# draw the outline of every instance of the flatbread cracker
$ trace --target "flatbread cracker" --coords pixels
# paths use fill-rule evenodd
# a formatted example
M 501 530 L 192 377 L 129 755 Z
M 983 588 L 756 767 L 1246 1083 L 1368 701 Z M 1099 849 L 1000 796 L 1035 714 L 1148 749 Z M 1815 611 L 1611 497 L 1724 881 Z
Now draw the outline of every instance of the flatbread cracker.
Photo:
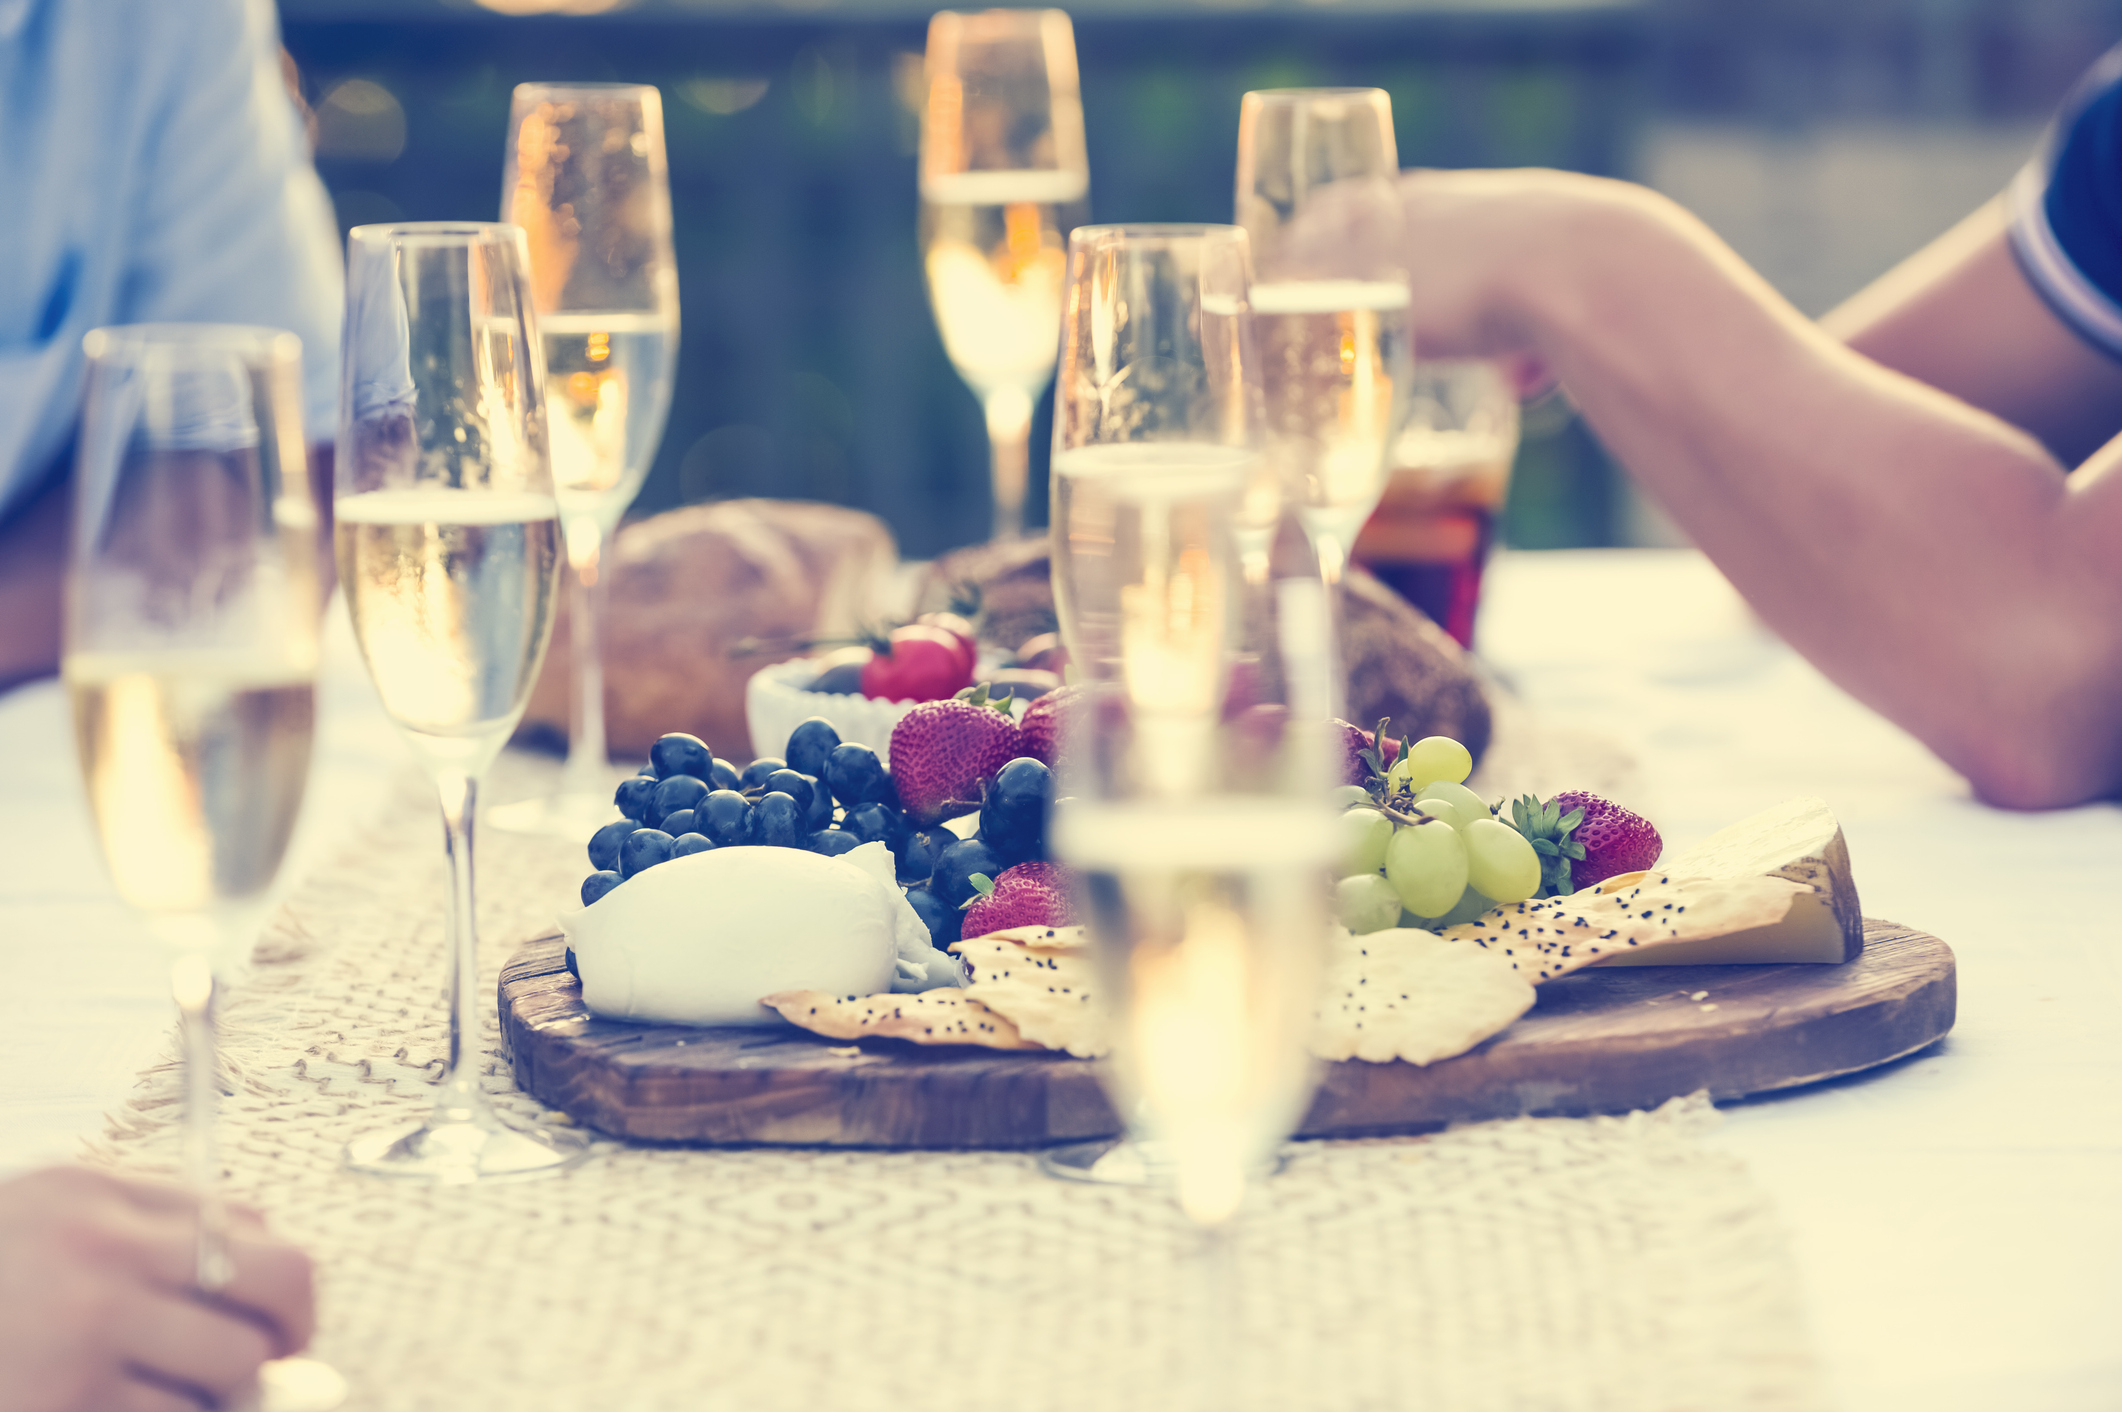
M 1326 985 L 1312 1041 L 1312 1053 L 1326 1060 L 1360 1059 L 1377 1064 L 1400 1059 L 1420 1066 L 1463 1053 L 1507 1027 L 1535 1004 L 1532 983 L 1499 953 L 1446 940 L 1418 929 L 1393 929 L 1354 936 L 1336 928 L 1326 968 Z
M 1028 926 L 1007 929 L 969 940 L 1003 939 L 1033 951 L 1068 952 L 1084 950 L 1091 945 L 1086 927 L 1078 925 L 1059 927 Z M 954 943 L 951 949 L 956 950 L 961 943 Z
M 1618 951 L 1718 936 L 1776 922 L 1787 913 L 1794 897 L 1814 890 L 1806 885 L 1781 876 L 1710 879 L 1652 871 L 1624 875 L 1567 896 L 1509 904 L 1442 933 L 1447 942 L 1471 942 L 1506 958 L 1533 981 L 1549 980 L 1594 963 Z
M 834 1039 L 855 1039 L 873 1036 L 903 1039 L 930 1045 L 973 1045 L 1013 1051 L 1046 1047 L 1023 1037 L 1016 1025 L 961 989 L 944 988 L 912 994 L 883 994 L 871 996 L 837 996 L 811 990 L 779 992 L 761 1000 L 797 1026 Z
M 951 949 L 967 963 L 969 982 L 965 993 L 1011 1021 L 1024 1038 L 1081 1057 L 1099 1057 L 1110 1049 L 1107 1012 L 1097 999 L 1098 978 L 1091 954 L 1079 944 L 1059 950 L 1051 944 L 1071 931 L 1081 936 L 1081 928 L 1027 928 L 957 942 Z M 1020 933 L 1036 933 L 1030 945 L 1012 938 Z

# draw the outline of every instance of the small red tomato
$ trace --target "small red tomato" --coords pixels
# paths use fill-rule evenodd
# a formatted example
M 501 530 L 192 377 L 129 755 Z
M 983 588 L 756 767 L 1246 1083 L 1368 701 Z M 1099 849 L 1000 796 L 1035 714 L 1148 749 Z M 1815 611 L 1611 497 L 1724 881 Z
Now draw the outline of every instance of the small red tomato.
M 935 612 L 921 615 L 915 619 L 915 624 L 935 628 L 949 634 L 959 642 L 964 652 L 968 673 L 973 670 L 978 658 L 978 641 L 973 625 L 962 615 L 951 612 Z
M 971 671 L 961 644 L 952 635 L 940 629 L 914 624 L 895 629 L 861 672 L 862 694 L 876 699 L 925 701 L 950 697 L 970 683 Z

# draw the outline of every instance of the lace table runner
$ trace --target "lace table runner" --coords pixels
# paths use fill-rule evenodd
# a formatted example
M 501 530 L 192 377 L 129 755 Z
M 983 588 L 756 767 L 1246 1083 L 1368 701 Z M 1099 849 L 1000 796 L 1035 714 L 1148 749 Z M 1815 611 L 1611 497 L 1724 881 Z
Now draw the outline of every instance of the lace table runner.
M 303 885 L 280 915 L 222 1010 L 228 1081 L 220 1131 L 232 1189 L 318 1257 L 322 1326 L 316 1349 L 353 1381 L 353 1410 L 796 1409 L 1415 1409 L 1812 1409 L 1820 1404 L 1791 1267 L 1770 1210 L 1737 1161 L 1698 1140 L 1715 1113 L 1699 1100 L 1617 1119 L 1504 1121 L 1421 1138 L 1302 1143 L 1244 1213 L 1227 1248 L 1209 1250 L 1161 1193 L 1049 1181 L 1025 1153 L 651 1148 L 601 1141 L 583 1166 L 555 1178 L 469 1190 L 407 1186 L 342 1174 L 335 1164 L 347 1137 L 421 1115 L 445 1045 L 440 824 L 411 790 L 362 846 Z M 516 940 L 544 929 L 583 871 L 578 848 L 485 833 L 478 844 L 487 985 Z M 174 1165 L 175 1076 L 154 1069 L 93 1155 L 112 1166 L 167 1173 Z M 528 1116 L 539 1106 L 514 1089 L 488 1014 L 489 1086 L 505 1109 Z M 522 793 L 534 768 L 513 760 Z

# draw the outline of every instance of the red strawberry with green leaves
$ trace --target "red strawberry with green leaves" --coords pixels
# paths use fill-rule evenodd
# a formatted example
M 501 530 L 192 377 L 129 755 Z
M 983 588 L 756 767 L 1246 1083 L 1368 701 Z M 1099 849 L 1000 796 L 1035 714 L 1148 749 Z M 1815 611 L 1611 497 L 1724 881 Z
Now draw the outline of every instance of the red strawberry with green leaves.
M 975 874 L 974 885 L 980 891 L 967 905 L 960 930 L 963 937 L 978 937 L 1020 926 L 1065 926 L 1075 922 L 1067 872 L 1060 864 L 1032 860 L 1007 869 L 983 888 L 984 876 Z
M 1613 876 L 1653 867 L 1662 853 L 1662 838 L 1647 818 L 1590 791 L 1574 790 L 1560 793 L 1544 803 L 1530 794 L 1512 802 L 1512 821 L 1541 857 L 1542 872 L 1541 896 L 1561 896 L 1596 885 Z
M 983 684 L 947 700 L 923 702 L 912 707 L 895 725 L 888 745 L 891 771 L 903 809 L 917 827 L 930 828 L 945 819 L 972 812 L 981 806 L 983 784 L 1005 764 L 1023 753 L 1019 731 L 1009 712 L 1007 699 L 989 703 Z

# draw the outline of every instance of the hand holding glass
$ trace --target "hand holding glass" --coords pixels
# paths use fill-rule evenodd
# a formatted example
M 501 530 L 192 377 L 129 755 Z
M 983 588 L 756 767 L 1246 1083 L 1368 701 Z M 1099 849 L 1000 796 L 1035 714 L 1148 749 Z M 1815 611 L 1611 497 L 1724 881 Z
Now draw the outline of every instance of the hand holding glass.
M 454 1183 L 535 1174 L 574 1161 L 586 1148 L 576 1133 L 514 1127 L 494 1112 L 481 1087 L 481 1028 L 491 997 L 479 984 L 472 847 L 478 783 L 520 718 L 549 640 L 562 548 L 547 445 L 543 356 L 528 294 L 524 232 L 510 225 L 415 224 L 356 227 L 349 237 L 348 300 L 335 504 L 338 565 L 357 640 L 380 697 L 439 792 L 450 864 L 450 1063 L 430 1118 L 409 1128 L 360 1136 L 347 1147 L 347 1164 L 360 1171 Z
M 212 1293 L 232 1280 L 212 1131 L 217 1082 L 213 1021 L 216 959 L 252 940 L 293 830 L 310 768 L 319 626 L 318 523 L 300 418 L 300 340 L 281 330 L 209 325 L 148 325 L 94 330 L 86 337 L 87 395 L 78 454 L 62 665 L 92 817 L 116 888 L 173 950 L 172 985 L 184 1032 L 183 1173 L 201 1203 L 195 1286 Z M 269 1411 L 336 1407 L 345 1387 L 334 1371 L 311 1360 L 283 1360 L 263 1373 L 262 1403 Z

